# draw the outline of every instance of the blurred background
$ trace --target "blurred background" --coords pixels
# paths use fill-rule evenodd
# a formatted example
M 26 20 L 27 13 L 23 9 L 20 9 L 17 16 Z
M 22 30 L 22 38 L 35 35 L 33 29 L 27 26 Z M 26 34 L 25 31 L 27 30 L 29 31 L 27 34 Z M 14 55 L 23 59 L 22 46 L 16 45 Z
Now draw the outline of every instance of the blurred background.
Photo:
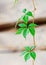
M 27 10 L 31 10 L 32 12 L 33 8 L 32 0 L 31 1 L 29 0 L 17 0 L 19 1 L 16 0 L 17 2 L 15 4 L 15 0 L 6 0 L 0 0 L 0 24 L 14 22 L 16 22 L 18 18 L 22 15 L 22 11 L 25 7 Z M 43 0 L 38 1 L 40 0 L 35 0 L 35 5 L 37 10 L 36 10 L 35 14 L 35 18 L 43 18 L 41 17 L 45 18 L 46 16 L 46 0 L 43 1 Z

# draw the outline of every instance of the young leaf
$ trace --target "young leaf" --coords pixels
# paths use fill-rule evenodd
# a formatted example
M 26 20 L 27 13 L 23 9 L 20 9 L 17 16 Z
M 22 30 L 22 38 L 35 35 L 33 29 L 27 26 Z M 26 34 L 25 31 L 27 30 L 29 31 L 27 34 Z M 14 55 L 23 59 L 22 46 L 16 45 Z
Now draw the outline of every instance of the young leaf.
M 26 15 L 34 17 L 33 16 L 33 15 L 31 11 L 28 11 L 26 14 Z
M 28 52 L 24 57 L 25 61 L 29 60 L 30 58 L 30 54 Z
M 17 34 L 21 34 L 23 30 L 23 28 L 19 28 L 16 33 Z
M 29 27 L 29 30 L 33 37 L 35 34 L 35 29 L 31 27 L 30 29 Z
M 16 29 L 16 27 L 20 21 L 21 19 L 20 17 L 16 23 L 15 27 Z
M 25 39 L 28 33 L 29 33 L 29 29 L 25 28 L 23 31 L 23 35 Z
M 36 53 L 32 51 L 31 53 L 30 51 L 30 55 L 35 61 L 36 57 Z
M 17 25 L 21 27 L 26 27 L 26 24 L 22 23 Z
M 25 52 L 24 50 L 21 55 L 23 55 L 27 54 L 26 50 Z
M 27 25 L 28 21 L 28 16 L 26 14 L 23 18 L 24 23 L 26 23 Z
M 32 23 L 28 25 L 30 26 L 28 27 L 34 27 L 38 25 L 34 23 Z
M 27 10 L 25 9 L 23 9 L 23 13 L 26 13 Z
M 31 46 L 31 50 L 32 50 L 37 46 Z
M 18 1 L 19 0 L 14 0 L 14 4 L 16 4 Z
M 30 51 L 32 49 L 28 46 L 26 46 L 25 49 L 25 51 Z

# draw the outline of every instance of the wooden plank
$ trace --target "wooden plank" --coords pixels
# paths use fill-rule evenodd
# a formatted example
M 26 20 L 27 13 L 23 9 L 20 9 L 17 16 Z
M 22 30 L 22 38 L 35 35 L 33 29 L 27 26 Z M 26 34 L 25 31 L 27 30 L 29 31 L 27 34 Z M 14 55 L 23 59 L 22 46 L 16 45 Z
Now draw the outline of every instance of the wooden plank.
M 3 47 L 8 49 L 12 51 L 17 51 L 15 50 L 19 51 L 17 50 L 21 51 L 24 50 L 24 46 L 28 45 L 31 46 L 33 45 L 33 40 L 31 35 L 29 34 L 27 38 L 27 42 L 23 37 L 24 36 L 18 35 L 15 34 L 16 29 L 14 28 L 13 28 L 5 31 L 0 32 L 0 45 L 1 43 Z M 43 25 L 36 28 L 36 41 L 37 51 L 38 49 L 42 50 L 46 50 L 46 25 Z M 31 41 L 31 42 L 30 43 L 30 41 Z
M 6 23 L 1 25 L 0 23 L 0 31 L 5 30 L 10 28 L 15 27 L 16 23 L 17 22 L 14 22 L 10 23 Z M 39 19 L 35 19 L 35 23 L 41 25 L 42 24 L 46 24 L 46 18 L 37 18 Z M 31 23 L 33 21 L 31 20 L 28 22 Z M 20 21 L 21 23 L 23 22 L 21 21 Z

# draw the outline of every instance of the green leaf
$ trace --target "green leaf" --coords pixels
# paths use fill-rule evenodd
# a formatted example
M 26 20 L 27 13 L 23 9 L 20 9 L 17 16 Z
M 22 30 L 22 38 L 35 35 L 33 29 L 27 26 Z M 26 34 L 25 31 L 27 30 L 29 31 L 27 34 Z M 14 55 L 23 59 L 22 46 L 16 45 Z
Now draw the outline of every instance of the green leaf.
M 17 25 L 21 26 L 19 27 L 26 27 L 26 24 L 22 23 Z
M 25 28 L 23 31 L 23 35 L 25 39 L 28 33 L 29 33 L 29 29 Z
M 19 0 L 14 0 L 15 2 Z
M 26 15 L 34 17 L 33 16 L 33 15 L 31 11 L 28 11 L 26 14 Z
M 18 1 L 19 0 L 14 0 L 14 4 L 16 4 Z
M 36 57 L 36 53 L 32 51 L 31 53 L 30 51 L 30 55 L 35 61 Z
M 28 21 L 28 16 L 26 14 L 23 18 L 24 23 L 26 23 L 27 25 Z
M 19 28 L 16 33 L 17 34 L 21 34 L 23 30 L 23 28 Z
M 21 18 L 19 18 L 17 22 L 20 22 Z
M 29 30 L 33 37 L 35 34 L 35 28 L 31 28 L 33 27 L 29 28 Z
M 25 51 L 30 51 L 32 49 L 28 46 L 26 46 L 25 49 Z
M 27 8 L 23 9 L 23 13 L 26 13 L 27 10 L 25 9 Z
M 23 55 L 27 54 L 26 50 L 25 52 L 24 50 L 21 55 Z
M 38 25 L 34 23 L 32 23 L 28 25 L 30 26 L 28 27 L 34 27 Z
M 31 46 L 31 50 L 32 50 L 37 46 Z
M 25 61 L 29 60 L 30 58 L 30 54 L 28 52 L 24 57 Z

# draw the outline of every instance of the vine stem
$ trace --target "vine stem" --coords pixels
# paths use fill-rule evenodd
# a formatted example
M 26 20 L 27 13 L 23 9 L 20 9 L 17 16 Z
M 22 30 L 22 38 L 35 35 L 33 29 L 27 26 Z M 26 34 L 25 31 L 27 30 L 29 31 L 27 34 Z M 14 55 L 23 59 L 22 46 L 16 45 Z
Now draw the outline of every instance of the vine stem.
M 36 9 L 34 0 L 32 0 L 33 5 L 34 9 L 35 12 Z
M 32 65 L 34 65 L 34 60 L 32 60 Z
M 33 14 L 34 14 L 33 19 L 33 24 L 34 22 L 35 17 L 34 19 L 36 9 L 35 5 L 34 0 L 32 0 L 33 6 L 34 7 Z M 36 46 L 35 40 L 35 36 L 33 36 L 34 47 L 35 46 Z
M 32 0 L 33 6 L 34 8 L 33 13 L 34 13 L 33 20 L 33 24 L 34 22 L 35 17 L 34 19 L 36 9 L 35 5 L 34 0 Z M 36 46 L 35 37 L 36 36 L 33 36 L 33 40 L 34 44 L 33 42 L 34 46 Z M 32 65 L 34 65 L 34 60 L 32 60 Z
M 33 41 L 35 43 L 33 43 L 35 47 L 36 45 L 35 38 L 35 34 L 33 37 Z M 34 22 L 34 16 L 33 18 L 33 24 Z M 35 15 L 35 12 L 34 13 Z

